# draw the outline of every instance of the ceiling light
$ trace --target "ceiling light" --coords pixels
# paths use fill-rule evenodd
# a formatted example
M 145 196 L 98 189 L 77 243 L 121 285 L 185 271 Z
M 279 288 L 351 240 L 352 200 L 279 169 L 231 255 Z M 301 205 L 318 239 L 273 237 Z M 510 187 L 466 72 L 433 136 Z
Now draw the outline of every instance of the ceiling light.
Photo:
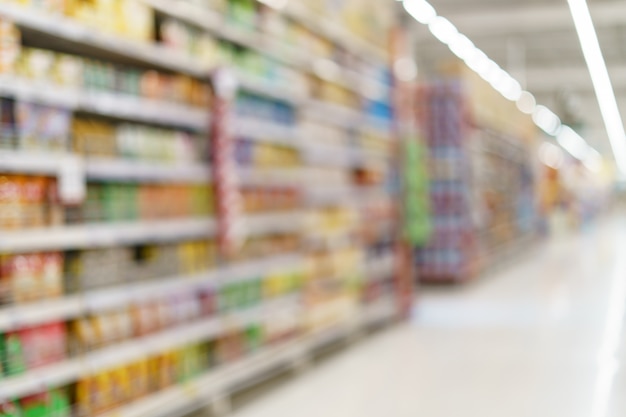
M 601 112 L 607 132 L 619 170 L 626 175 L 626 135 L 612 85 L 589 10 L 586 0 L 568 0 L 570 8 L 583 52 L 591 77 Z
M 568 126 L 563 126 L 560 130 L 557 136 L 557 142 L 569 153 L 578 160 L 583 161 L 587 160 L 592 153 L 597 151 L 593 150 L 581 136 Z
M 485 72 L 489 66 L 490 60 L 486 54 L 479 49 L 475 48 L 473 52 L 465 59 L 465 62 L 468 67 L 474 71 L 479 74 Z
M 452 39 L 448 45 L 451 51 L 460 59 L 465 60 L 469 58 L 474 55 L 477 50 L 472 41 L 466 36 L 457 32 L 457 36 Z
M 531 114 L 535 111 L 536 103 L 535 97 L 531 93 L 527 91 L 522 91 L 517 101 L 517 106 L 520 111 L 526 114 Z
M 596 150 L 592 148 L 589 148 L 588 156 L 586 158 L 583 162 L 584 166 L 591 171 L 596 173 L 602 170 L 603 163 L 603 159 L 600 153 Z
M 550 110 L 544 106 L 540 105 L 536 107 L 532 117 L 536 125 L 549 135 L 556 136 L 559 132 L 561 125 L 560 119 Z
M 457 37 L 459 33 L 455 26 L 447 19 L 440 16 L 436 16 L 428 25 L 429 29 L 434 36 L 443 43 L 447 45 L 452 42 L 453 39 Z
M 404 0 L 403 5 L 406 11 L 415 19 L 419 22 L 423 24 L 429 24 L 437 15 L 435 9 L 427 1 L 423 0 Z

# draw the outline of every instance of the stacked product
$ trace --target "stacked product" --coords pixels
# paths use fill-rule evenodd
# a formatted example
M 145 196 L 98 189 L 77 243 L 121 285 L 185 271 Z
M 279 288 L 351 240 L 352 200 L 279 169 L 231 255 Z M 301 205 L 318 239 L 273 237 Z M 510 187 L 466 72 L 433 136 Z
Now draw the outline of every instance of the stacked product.
M 293 5 L 279 11 L 253 0 L 119 0 L 67 1 L 0 0 L 0 232 L 0 417 L 137 416 L 174 415 L 231 392 L 245 382 L 312 353 L 333 334 L 347 336 L 359 326 L 369 326 L 395 316 L 393 251 L 398 214 L 395 198 L 390 75 L 386 52 L 365 42 L 359 37 L 382 39 L 380 29 L 369 29 L 361 1 L 342 11 L 340 21 L 351 25 L 349 32 L 319 30 L 332 9 L 309 13 L 307 6 Z M 219 186 L 232 180 L 210 175 L 216 152 L 209 144 L 210 127 L 218 126 L 219 96 L 213 96 L 209 73 L 219 66 L 231 67 L 240 85 L 230 116 L 234 153 L 227 163 L 235 169 L 243 238 L 232 257 L 224 257 L 219 238 Z
M 421 280 L 455 282 L 471 279 L 480 269 L 493 267 L 518 253 L 531 242 L 535 231 L 535 190 L 531 146 L 536 131 L 530 118 L 501 96 L 489 85 L 469 70 L 462 69 L 454 77 L 424 86 L 417 95 L 420 105 L 418 118 L 424 130 L 430 153 L 430 192 L 433 217 L 433 234 L 428 244 L 418 250 L 418 265 Z
M 468 131 L 462 87 L 460 83 L 452 82 L 439 82 L 420 89 L 418 96 L 418 117 L 426 138 L 430 154 L 430 193 L 433 231 L 428 244 L 417 251 L 417 265 L 420 279 L 425 281 L 454 282 L 470 279 L 475 273 L 477 257 L 477 245 L 473 215 L 472 184 L 470 180 L 471 166 L 468 145 Z

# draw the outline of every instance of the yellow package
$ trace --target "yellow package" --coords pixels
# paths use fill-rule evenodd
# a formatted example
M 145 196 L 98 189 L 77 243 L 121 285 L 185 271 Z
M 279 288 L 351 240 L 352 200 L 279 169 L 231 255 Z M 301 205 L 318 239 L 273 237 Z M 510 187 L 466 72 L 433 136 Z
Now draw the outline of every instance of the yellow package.
M 83 416 L 94 415 L 96 408 L 95 408 L 97 393 L 97 380 L 95 376 L 89 376 L 77 382 L 76 389 L 77 415 Z
M 116 33 L 129 39 L 144 42 L 150 42 L 154 37 L 154 10 L 146 4 L 136 0 L 118 0 L 116 5 L 115 14 L 115 22 L 117 22 L 115 29 Z
M 19 57 L 16 63 L 16 72 L 19 76 L 38 81 L 45 81 L 49 80 L 55 58 L 55 54 L 50 51 L 34 48 L 23 48 Z

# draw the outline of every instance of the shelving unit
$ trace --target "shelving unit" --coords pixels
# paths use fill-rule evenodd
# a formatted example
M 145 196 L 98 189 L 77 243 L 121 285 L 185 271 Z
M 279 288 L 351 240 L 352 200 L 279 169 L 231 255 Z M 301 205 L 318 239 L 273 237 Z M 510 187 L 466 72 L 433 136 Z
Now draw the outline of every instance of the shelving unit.
M 396 264 L 393 248 L 398 227 L 397 190 L 393 185 L 395 153 L 388 54 L 302 4 L 291 4 L 280 12 L 252 2 L 259 16 L 277 18 L 303 32 L 299 41 L 326 45 L 308 50 L 270 31 L 259 18 L 257 28 L 241 22 L 241 14 L 210 9 L 189 1 L 125 0 L 150 27 L 106 30 L 89 21 L 89 9 L 64 13 L 7 2 L 0 3 L 0 29 L 9 41 L 0 47 L 0 55 L 16 53 L 11 69 L 0 67 L 1 128 L 0 145 L 0 406 L 25 408 L 24 398 L 55 396 L 63 405 L 49 415 L 149 417 L 182 415 L 234 393 L 254 380 L 261 381 L 281 367 L 297 366 L 326 345 L 396 318 L 398 313 L 394 291 Z M 235 179 L 220 176 L 215 149 L 209 149 L 209 137 L 226 121 L 217 116 L 218 99 L 209 87 L 214 69 L 230 68 L 238 83 L 238 94 L 226 118 L 234 151 L 227 162 Z M 242 206 L 235 214 L 240 246 L 227 257 L 220 248 L 223 225 L 219 188 L 228 184 Z M 44 130 L 29 130 L 32 118 L 50 113 L 61 127 L 49 141 Z M 167 24 L 190 38 L 168 38 Z M 125 389 L 105 401 L 114 381 Z M 65 64 L 78 72 L 73 79 L 59 69 Z M 50 62 L 47 72 L 32 65 L 43 60 Z M 202 53 L 195 56 L 191 45 L 203 45 Z M 41 348 L 44 333 L 48 350 Z

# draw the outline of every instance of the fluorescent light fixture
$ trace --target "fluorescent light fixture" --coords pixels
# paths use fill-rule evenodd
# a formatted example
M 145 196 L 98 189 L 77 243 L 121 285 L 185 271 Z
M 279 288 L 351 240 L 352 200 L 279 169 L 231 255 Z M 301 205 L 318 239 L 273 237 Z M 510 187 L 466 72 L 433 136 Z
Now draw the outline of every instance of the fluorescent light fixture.
M 562 126 L 556 138 L 558 143 L 569 153 L 578 160 L 583 161 L 587 160 L 596 151 L 591 148 L 584 139 L 577 134 L 573 129 L 568 126 Z
M 609 140 L 611 144 L 618 168 L 622 174 L 626 174 L 626 135 L 612 85 L 589 10 L 586 0 L 568 0 L 571 12 L 585 59 L 589 70 Z
M 459 34 L 459 33 L 455 26 L 447 19 L 440 16 L 433 18 L 428 25 L 429 29 L 434 36 L 443 43 L 447 45 L 451 43 Z
M 524 113 L 529 115 L 534 113 L 536 105 L 536 100 L 534 96 L 530 92 L 526 91 L 522 91 L 516 103 L 519 110 Z
M 518 109 L 524 113 L 531 114 L 536 125 L 549 135 L 555 136 L 563 148 L 582 161 L 588 160 L 590 165 L 596 166 L 597 158 L 593 152 L 597 153 L 588 143 L 569 127 L 561 125 L 561 119 L 545 106 L 538 106 L 532 94 L 523 90 L 520 83 L 493 61 L 466 36 L 460 33 L 454 25 L 445 17 L 437 16 L 437 11 L 427 0 L 403 0 L 404 9 L 416 20 L 425 25 L 438 40 L 447 45 L 452 53 L 465 62 L 465 64 L 487 82 L 506 99 L 516 102 Z M 583 30 L 593 32 L 598 55 L 589 55 L 592 59 L 597 57 L 604 67 L 604 75 L 600 74 L 608 86 L 610 97 L 601 101 L 601 94 L 597 93 L 600 104 L 604 103 L 615 104 L 609 118 L 605 117 L 605 123 L 614 129 L 608 133 L 621 170 L 626 174 L 626 137 L 612 89 L 597 39 L 585 0 L 568 0 L 572 9 L 572 14 L 575 15 L 575 9 L 584 7 L 586 14 L 579 18 L 582 22 L 577 28 L 582 41 L 580 26 L 585 26 Z M 397 61 L 393 68 L 400 79 L 403 75 L 412 80 L 416 71 L 408 62 Z M 590 67 L 588 54 L 584 54 Z M 602 114 L 608 113 L 603 109 Z M 332 72 L 327 70 L 321 72 Z
M 508 84 L 507 89 L 501 93 L 509 100 L 516 102 L 521 98 L 523 91 L 521 85 L 518 81 L 511 77 Z
M 596 150 L 592 148 L 589 148 L 588 154 L 586 158 L 583 162 L 584 166 L 591 171 L 596 173 L 602 170 L 603 163 L 603 159 L 600 153 Z
M 464 60 L 467 66 L 475 72 L 479 74 L 486 71 L 490 63 L 490 60 L 486 54 L 479 49 L 476 48 L 468 57 Z
M 557 115 L 545 106 L 540 105 L 536 107 L 532 117 L 536 125 L 549 135 L 556 136 L 559 132 L 561 128 L 561 122 Z
M 475 46 L 471 40 L 466 36 L 457 32 L 457 36 L 452 39 L 448 45 L 449 49 L 459 58 L 464 61 L 470 58 L 474 55 L 477 50 Z
M 403 5 L 406 11 L 415 19 L 419 22 L 426 25 L 430 23 L 437 15 L 435 9 L 427 1 L 423 0 L 404 0 Z

